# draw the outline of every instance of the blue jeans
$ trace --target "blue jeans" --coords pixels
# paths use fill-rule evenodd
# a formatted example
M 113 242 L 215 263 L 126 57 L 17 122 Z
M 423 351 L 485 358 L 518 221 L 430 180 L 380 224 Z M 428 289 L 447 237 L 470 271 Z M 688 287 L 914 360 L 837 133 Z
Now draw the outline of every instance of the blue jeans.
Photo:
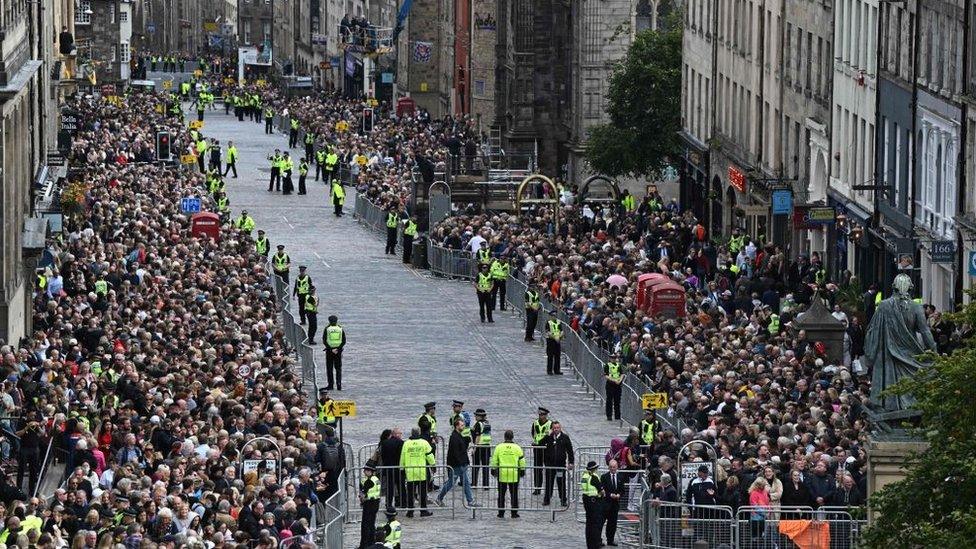
M 469 465 L 452 466 L 448 471 L 448 479 L 442 486 L 438 495 L 437 499 L 442 500 L 448 491 L 454 487 L 457 481 L 457 477 L 461 479 L 465 497 L 469 505 L 474 502 L 473 494 L 468 473 Z

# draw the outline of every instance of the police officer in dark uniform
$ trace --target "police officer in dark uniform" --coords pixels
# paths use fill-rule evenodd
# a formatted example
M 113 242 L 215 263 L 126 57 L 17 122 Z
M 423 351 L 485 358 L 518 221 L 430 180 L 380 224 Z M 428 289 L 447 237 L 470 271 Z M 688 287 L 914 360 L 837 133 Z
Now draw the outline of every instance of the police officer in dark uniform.
M 473 466 L 471 483 L 473 488 L 479 486 L 479 476 L 483 480 L 481 483 L 487 490 L 489 486 L 490 460 L 491 454 L 491 426 L 488 420 L 486 411 L 481 408 L 475 409 L 475 422 L 471 429 L 472 442 L 474 443 Z
M 271 163 L 271 172 L 268 190 L 268 192 L 272 192 L 274 190 L 281 190 L 281 169 L 282 157 L 279 149 L 275 149 L 275 153 L 267 158 Z
M 374 542 L 376 530 L 375 520 L 379 509 L 381 485 L 379 477 L 375 474 L 376 462 L 370 458 L 364 466 L 362 478 L 359 488 L 359 500 L 361 504 L 362 513 L 360 549 L 368 547 Z
M 400 220 L 398 208 L 394 205 L 390 205 L 387 210 L 386 229 L 386 238 L 385 255 L 395 255 L 395 251 L 397 232 Z
M 286 285 L 289 283 L 290 259 L 287 253 L 284 252 L 285 246 L 280 244 L 277 247 L 277 252 L 272 257 L 272 264 L 275 274 L 281 277 Z
M 255 240 L 255 249 L 258 254 L 266 258 L 267 258 L 270 250 L 270 244 L 268 239 L 265 235 L 265 231 L 263 229 L 259 229 L 257 238 Z
M 524 299 L 526 316 L 525 335 L 525 341 L 530 342 L 535 341 L 534 336 L 535 331 L 538 320 L 539 312 L 541 308 L 541 294 L 538 290 L 534 288 L 534 284 L 530 282 L 524 294 Z
M 486 321 L 487 316 L 487 323 L 493 323 L 491 302 L 492 290 L 494 287 L 494 280 L 490 273 L 488 264 L 481 264 L 480 269 L 476 276 L 475 283 L 476 291 L 479 307 L 479 313 L 482 324 Z
M 308 345 L 315 345 L 315 335 L 317 331 L 317 315 L 319 300 L 316 294 L 314 285 L 309 285 L 309 290 L 307 294 L 304 298 L 304 304 L 303 309 L 308 325 L 307 331 L 308 335 Z
M 306 316 L 304 307 L 305 299 L 309 292 L 312 281 L 310 277 L 306 272 L 307 268 L 304 264 L 299 267 L 299 273 L 296 279 L 294 287 L 293 294 L 297 299 L 299 310 L 300 324 L 303 325 L 306 323 Z
M 346 335 L 343 328 L 338 323 L 338 318 L 335 314 L 328 317 L 329 324 L 324 331 L 323 338 L 325 346 L 327 375 L 327 388 L 332 389 L 334 385 L 337 390 L 342 390 L 342 355 L 346 341 Z
M 562 375 L 560 363 L 561 355 L 561 340 L 563 336 L 562 327 L 560 322 L 556 316 L 557 311 L 554 309 L 550 311 L 550 320 L 547 321 L 546 339 L 547 371 L 547 375 Z
M 608 421 L 617 420 L 621 420 L 621 413 L 620 406 L 622 391 L 622 384 L 625 371 L 619 360 L 619 353 L 613 352 L 609 360 L 604 366 L 605 387 L 606 393 L 605 410 Z
M 437 432 L 436 409 L 436 402 L 431 401 L 424 405 L 425 410 L 424 414 L 419 417 L 418 424 L 421 436 L 431 445 L 432 452 L 436 457 L 436 442 Z M 429 490 L 434 490 L 440 487 L 433 483 L 433 469 L 428 472 Z
M 586 471 L 582 474 L 580 482 L 580 489 L 585 511 L 585 536 L 587 549 L 598 549 L 602 546 L 601 537 L 603 522 L 602 502 L 604 494 L 599 475 L 597 474 L 598 464 L 594 461 L 590 461 L 586 467 Z

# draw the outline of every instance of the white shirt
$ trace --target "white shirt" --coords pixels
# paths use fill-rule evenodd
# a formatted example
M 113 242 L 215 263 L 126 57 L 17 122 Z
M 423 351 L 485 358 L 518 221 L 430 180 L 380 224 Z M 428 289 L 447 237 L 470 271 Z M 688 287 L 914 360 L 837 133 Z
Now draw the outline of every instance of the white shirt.
M 467 245 L 466 250 L 474 253 L 481 248 L 481 243 L 487 240 L 479 235 L 474 235 L 470 240 Z

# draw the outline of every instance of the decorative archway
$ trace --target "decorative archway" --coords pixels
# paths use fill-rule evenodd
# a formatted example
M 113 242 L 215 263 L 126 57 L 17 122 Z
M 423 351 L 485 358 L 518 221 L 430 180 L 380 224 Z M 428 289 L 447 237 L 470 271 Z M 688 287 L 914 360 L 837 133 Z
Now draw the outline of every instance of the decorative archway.
M 581 204 L 586 203 L 607 203 L 616 204 L 620 199 L 621 194 L 619 186 L 615 180 L 606 176 L 597 174 L 589 176 L 583 183 L 579 190 L 579 199 Z M 605 192 L 604 194 L 610 195 L 605 197 L 591 196 L 591 187 L 598 183 L 597 187 L 602 187 Z
M 730 184 L 726 190 L 726 204 L 729 222 L 726 228 L 728 233 L 731 233 L 732 229 L 740 225 L 740 223 L 737 219 L 736 213 L 737 203 L 736 191 Z M 723 234 L 727 231 L 723 230 Z
M 554 182 L 546 176 L 539 174 L 530 174 L 519 185 L 516 191 L 515 200 L 514 204 L 516 215 L 522 216 L 522 205 L 540 204 L 549 206 L 552 210 L 554 220 L 555 228 L 559 229 L 559 193 L 558 188 Z M 540 181 L 544 187 L 548 187 L 550 191 L 549 197 L 544 196 L 540 198 L 523 198 L 523 194 L 530 183 L 536 181 Z

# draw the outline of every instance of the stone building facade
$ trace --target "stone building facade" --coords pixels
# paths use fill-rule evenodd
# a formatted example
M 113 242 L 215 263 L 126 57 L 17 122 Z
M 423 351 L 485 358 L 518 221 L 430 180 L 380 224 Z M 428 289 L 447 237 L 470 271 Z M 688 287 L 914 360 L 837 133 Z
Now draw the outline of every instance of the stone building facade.
M 133 15 L 133 5 L 130 1 L 112 0 L 89 0 L 81 2 L 82 11 L 75 11 L 75 23 L 77 32 L 75 38 L 79 53 L 79 58 L 91 60 L 96 71 L 98 84 L 122 84 L 130 79 L 131 46 Z

